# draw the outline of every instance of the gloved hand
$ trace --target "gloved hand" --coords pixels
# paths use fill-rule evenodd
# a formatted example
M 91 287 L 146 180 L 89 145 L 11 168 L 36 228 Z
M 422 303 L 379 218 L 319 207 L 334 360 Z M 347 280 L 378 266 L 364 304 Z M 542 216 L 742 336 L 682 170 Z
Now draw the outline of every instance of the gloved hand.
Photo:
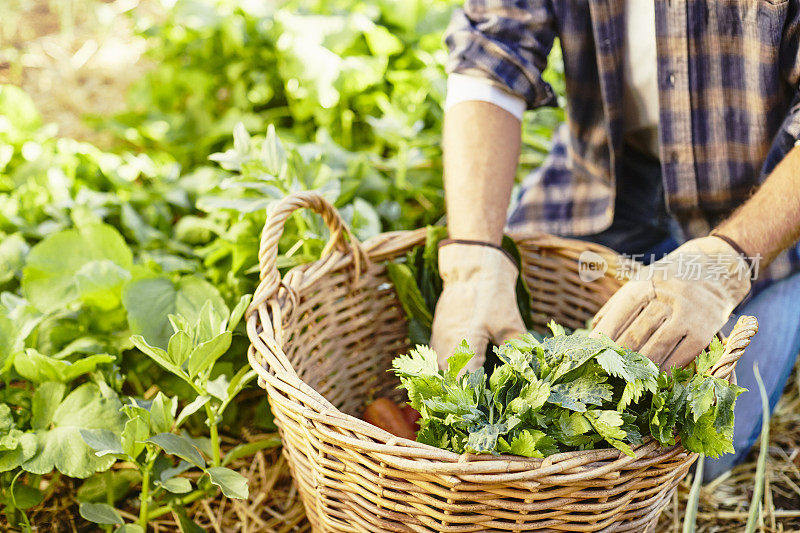
M 602 333 L 624 346 L 642 353 L 665 369 L 686 366 L 704 349 L 727 321 L 732 311 L 748 293 L 751 285 L 748 264 L 732 246 L 719 237 L 709 236 L 688 241 L 662 259 L 642 268 L 636 276 L 617 291 L 599 311 L 593 321 L 593 336 Z
M 436 306 L 432 328 L 431 347 L 436 351 L 440 368 L 446 368 L 448 359 L 462 340 L 466 339 L 476 355 L 467 366 L 467 370 L 474 371 L 483 364 L 487 345 L 490 339 L 499 344 L 510 338 L 527 331 L 518 309 L 515 290 L 518 270 L 511 258 L 501 250 L 490 245 L 453 243 L 440 246 L 438 260 L 440 273 L 444 283 L 443 291 Z

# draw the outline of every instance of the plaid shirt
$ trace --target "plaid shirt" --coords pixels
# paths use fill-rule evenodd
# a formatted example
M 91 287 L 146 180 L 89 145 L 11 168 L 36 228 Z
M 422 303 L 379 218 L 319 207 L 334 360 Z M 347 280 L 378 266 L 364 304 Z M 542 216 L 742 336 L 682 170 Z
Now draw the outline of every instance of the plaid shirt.
M 742 204 L 800 137 L 800 0 L 654 0 L 660 116 L 659 126 L 661 171 L 666 203 L 687 239 L 704 235 Z M 555 94 L 541 76 L 556 35 L 561 40 L 568 100 L 566 124 L 555 135 L 552 151 L 544 164 L 524 183 L 519 204 L 509 221 L 510 228 L 576 236 L 596 233 L 609 226 L 613 218 L 615 185 L 623 152 L 622 60 L 624 33 L 624 0 L 465 0 L 464 10 L 456 11 L 445 38 L 451 52 L 447 71 L 480 76 L 525 99 L 529 108 L 556 104 Z M 795 244 L 758 275 L 762 281 L 781 278 L 800 270 L 800 248 Z

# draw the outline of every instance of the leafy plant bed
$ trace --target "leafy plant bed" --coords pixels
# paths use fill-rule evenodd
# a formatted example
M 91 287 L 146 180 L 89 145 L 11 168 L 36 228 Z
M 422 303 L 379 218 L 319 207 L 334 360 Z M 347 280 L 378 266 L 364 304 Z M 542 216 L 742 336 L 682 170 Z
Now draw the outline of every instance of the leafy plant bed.
M 223 449 L 227 454 L 243 442 L 251 443 L 268 442 L 273 446 L 233 460 L 229 466 L 247 478 L 251 494 L 247 500 L 230 499 L 221 494 L 199 499 L 191 492 L 189 498 L 196 498 L 181 509 L 167 507 L 153 510 L 148 532 L 230 531 L 247 532 L 262 531 L 285 532 L 303 532 L 309 530 L 302 504 L 292 482 L 285 460 L 281 457 L 280 441 L 277 434 L 246 434 L 239 439 L 223 437 Z M 80 498 L 103 499 L 109 494 L 118 494 L 125 489 L 120 485 L 109 491 L 98 482 L 89 487 L 81 481 L 58 475 L 49 475 L 42 479 L 40 485 L 46 496 L 40 504 L 28 510 L 28 515 L 33 531 L 47 531 L 60 532 L 95 531 L 102 527 L 82 517 Z M 135 522 L 139 515 L 138 493 L 127 493 L 116 504 L 119 514 L 128 523 Z M 136 470 L 123 463 L 117 463 L 108 473 L 120 481 L 129 473 L 132 481 L 136 476 Z M 6 522 L 0 520 L 0 531 L 23 531 L 12 527 Z M 188 476 L 194 480 L 199 476 Z

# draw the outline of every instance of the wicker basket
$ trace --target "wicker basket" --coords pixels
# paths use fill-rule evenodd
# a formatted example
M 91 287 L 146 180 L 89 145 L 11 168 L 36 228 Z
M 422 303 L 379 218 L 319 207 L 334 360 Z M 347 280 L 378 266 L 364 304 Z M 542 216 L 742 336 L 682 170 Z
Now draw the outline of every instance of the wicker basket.
M 381 394 L 400 399 L 396 378 L 387 371 L 394 356 L 409 349 L 405 317 L 382 262 L 405 254 L 412 247 L 424 243 L 425 230 L 388 233 L 359 244 L 332 206 L 316 193 L 291 194 L 272 210 L 263 232 L 259 257 L 262 278 L 247 316 L 247 329 L 251 342 L 248 358 L 267 394 L 284 441 L 284 451 L 314 531 L 472 532 L 477 531 L 646 531 L 654 522 L 697 456 L 678 445 L 664 448 L 651 438 L 635 449 L 635 459 L 612 449 L 560 453 L 543 459 L 484 455 L 460 455 L 392 435 L 357 418 L 366 400 Z M 616 257 L 610 250 L 596 245 L 543 235 L 516 236 L 537 324 L 544 325 L 551 317 L 569 327 L 580 327 L 622 283 L 615 278 Z M 281 279 L 276 264 L 278 242 L 286 219 L 298 208 L 310 208 L 323 216 L 332 236 L 321 260 L 294 268 Z M 714 374 L 727 378 L 758 327 L 753 317 L 741 317 L 727 342 L 725 353 Z M 577 256 L 587 248 L 605 258 L 610 266 L 604 277 L 588 284 L 580 281 Z

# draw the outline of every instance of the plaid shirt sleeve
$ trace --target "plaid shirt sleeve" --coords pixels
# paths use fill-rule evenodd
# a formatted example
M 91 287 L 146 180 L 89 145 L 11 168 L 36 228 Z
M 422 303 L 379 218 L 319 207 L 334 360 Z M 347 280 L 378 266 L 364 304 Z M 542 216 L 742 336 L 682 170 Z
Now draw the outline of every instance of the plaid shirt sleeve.
M 465 0 L 464 9 L 455 11 L 446 35 L 446 43 L 450 52 L 447 68 L 448 72 L 482 77 L 490 80 L 500 88 L 525 98 L 529 108 L 557 104 L 553 89 L 541 78 L 555 35 L 552 7 L 549 0 Z
M 800 47 L 800 10 L 795 9 L 794 14 L 786 20 L 781 42 L 781 46 L 779 59 L 782 73 L 789 86 L 795 90 L 795 95 L 788 115 L 784 121 L 782 129 L 796 141 L 800 141 L 800 55 L 798 51 Z

